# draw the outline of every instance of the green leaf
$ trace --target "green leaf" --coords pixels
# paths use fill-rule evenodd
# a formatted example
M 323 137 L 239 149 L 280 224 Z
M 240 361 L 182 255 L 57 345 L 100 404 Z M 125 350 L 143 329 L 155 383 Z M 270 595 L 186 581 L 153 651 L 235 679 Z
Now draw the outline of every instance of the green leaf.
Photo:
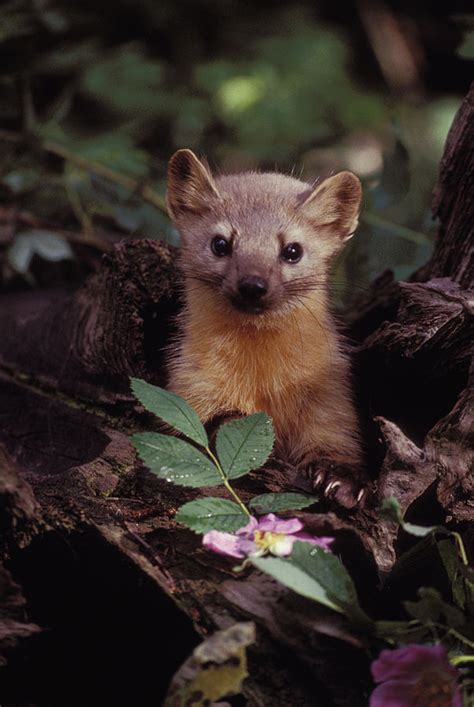
M 144 464 L 158 477 L 182 486 L 198 487 L 215 486 L 222 483 L 222 479 L 213 463 L 201 452 L 185 441 L 171 436 L 157 433 L 139 433 L 132 436 L 132 440 Z
M 424 626 L 418 624 L 414 625 L 412 622 L 404 621 L 388 621 L 383 620 L 375 622 L 375 635 L 390 642 L 394 642 L 398 644 L 411 643 L 419 643 L 428 642 L 431 635 L 430 631 Z
M 458 48 L 456 53 L 464 59 L 470 60 L 474 59 L 474 30 L 466 32 L 464 36 L 463 40 L 461 44 Z
M 446 602 L 444 602 L 439 592 L 433 588 L 427 588 L 423 587 L 418 589 L 417 593 L 419 597 L 419 601 L 405 601 L 403 604 L 409 616 L 428 626 L 435 622 L 443 622 L 448 626 L 454 628 L 461 628 L 465 623 L 465 619 L 462 612 L 457 608 Z
M 309 575 L 302 569 L 292 563 L 290 559 L 286 559 L 273 557 L 264 557 L 258 558 L 254 557 L 250 560 L 256 568 L 272 577 L 288 588 L 303 596 L 313 600 L 338 612 L 342 613 L 342 609 L 337 604 L 331 600 L 326 591 L 319 581 L 315 578 Z
M 267 460 L 272 450 L 274 442 L 274 434 L 271 420 L 263 411 L 250 416 L 231 421 L 221 426 L 218 432 L 216 440 L 216 448 L 219 460 L 229 479 L 237 478 L 247 473 L 251 470 L 261 467 Z
M 382 518 L 389 521 L 398 523 L 402 527 L 405 532 L 417 537 L 424 537 L 434 532 L 440 532 L 447 533 L 446 529 L 441 526 L 422 526 L 404 521 L 398 500 L 393 495 L 384 499 L 379 507 L 378 511 Z
M 455 533 L 449 537 L 436 542 L 436 546 L 451 585 L 451 590 L 453 599 L 456 605 L 464 610 L 467 606 L 474 605 L 474 574 L 472 568 L 463 564 L 459 552 L 458 546 L 455 540 Z M 460 535 L 458 540 L 462 543 Z
M 414 536 L 419 537 L 424 537 L 435 531 L 445 530 L 437 526 L 430 526 L 430 527 L 418 525 L 406 522 L 402 522 L 401 525 L 404 531 Z
M 330 552 L 325 551 L 318 547 L 312 546 L 304 542 L 296 542 L 290 559 L 293 564 L 318 581 L 322 586 L 331 600 L 335 603 L 347 614 L 353 614 L 354 608 L 361 612 L 355 587 L 351 577 L 338 557 Z
M 131 387 L 135 396 L 146 409 L 162 419 L 172 427 L 203 447 L 207 447 L 209 443 L 204 427 L 195 411 L 180 396 L 136 378 L 131 378 Z
M 290 492 L 285 493 L 269 493 L 260 495 L 253 498 L 250 502 L 250 508 L 259 514 L 268 513 L 277 513 L 282 511 L 305 508 L 319 501 L 319 498 L 315 496 L 309 496 L 305 494 Z
M 189 502 L 180 507 L 176 515 L 176 520 L 197 533 L 205 533 L 211 530 L 225 531 L 231 533 L 246 525 L 249 519 L 248 515 L 235 503 L 230 500 L 212 497 L 209 497 Z
M 451 585 L 451 589 L 453 598 L 458 606 L 464 609 L 466 602 L 466 598 L 464 593 L 463 578 L 460 570 L 461 568 L 456 545 L 454 538 L 450 537 L 437 542 L 436 546 Z
M 290 557 L 284 560 L 279 558 L 252 558 L 252 563 L 262 571 L 266 572 L 285 585 L 298 593 L 341 613 L 345 613 L 349 618 L 358 623 L 366 626 L 372 624 L 371 620 L 360 608 L 355 588 L 351 578 L 339 558 L 329 552 L 304 542 L 296 542 Z

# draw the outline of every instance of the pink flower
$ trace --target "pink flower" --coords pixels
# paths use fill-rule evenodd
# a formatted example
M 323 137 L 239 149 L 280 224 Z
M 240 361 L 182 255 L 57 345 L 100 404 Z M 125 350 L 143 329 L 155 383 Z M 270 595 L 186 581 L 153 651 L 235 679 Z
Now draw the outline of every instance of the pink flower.
M 295 541 L 302 541 L 317 545 L 328 551 L 334 538 L 328 537 L 317 537 L 301 532 L 303 525 L 297 518 L 283 520 L 270 513 L 258 520 L 252 516 L 247 525 L 241 528 L 233 534 L 214 530 L 205 534 L 203 538 L 203 545 L 217 553 L 239 558 L 244 558 L 250 556 L 259 556 L 269 553 L 279 556 L 287 556 L 291 554 Z
M 373 692 L 370 699 L 370 707 L 462 707 L 462 696 L 457 682 L 459 671 L 451 665 L 444 647 L 412 644 L 393 650 L 383 650 L 371 666 L 372 675 L 375 682 L 380 683 Z

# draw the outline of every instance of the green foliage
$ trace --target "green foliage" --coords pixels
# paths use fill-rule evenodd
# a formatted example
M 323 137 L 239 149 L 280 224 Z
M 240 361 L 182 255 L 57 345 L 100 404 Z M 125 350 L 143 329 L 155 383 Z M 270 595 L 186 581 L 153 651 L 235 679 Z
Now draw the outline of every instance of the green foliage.
M 459 26 L 462 33 L 462 40 L 457 49 L 457 54 L 464 59 L 474 59 L 474 14 L 462 14 L 454 16 L 453 18 Z
M 330 598 L 327 592 L 320 582 L 310 574 L 293 563 L 286 559 L 275 557 L 254 557 L 250 560 L 256 568 L 274 578 L 281 584 L 301 595 L 333 610 L 342 614 L 342 608 Z
M 404 606 L 407 612 L 410 617 L 417 620 L 422 624 L 429 625 L 435 622 L 443 623 L 447 626 L 454 628 L 458 628 L 463 626 L 465 620 L 462 612 L 455 607 L 443 601 L 439 592 L 432 588 L 420 588 L 418 591 L 419 600 L 414 602 L 410 601 L 404 601 Z
M 163 213 L 165 163 L 174 149 L 187 146 L 206 154 L 224 170 L 246 167 L 278 168 L 285 172 L 304 164 L 307 181 L 336 169 L 353 168 L 366 180 L 365 201 L 367 211 L 354 243 L 349 246 L 335 270 L 335 300 L 341 304 L 346 281 L 352 297 L 354 286 L 363 286 L 382 269 L 392 267 L 398 277 L 405 277 L 429 256 L 432 231 L 428 205 L 442 145 L 458 101 L 448 96 L 412 107 L 376 88 L 379 77 L 357 74 L 352 26 L 334 28 L 318 19 L 315 9 L 294 4 L 277 6 L 271 11 L 257 5 L 244 11 L 233 2 L 223 11 L 218 3 L 200 3 L 185 10 L 172 2 L 86 7 L 61 0 L 32 3 L 13 0 L 0 7 L 0 38 L 3 58 L 0 86 L 0 137 L 3 149 L 0 182 L 14 192 L 19 205 L 53 221 L 75 225 L 112 224 L 130 234 L 163 237 L 176 243 L 176 235 Z M 115 170 L 117 176 L 135 178 L 135 184 L 119 189 L 112 175 L 98 180 L 97 165 Z M 58 146 L 69 151 L 64 163 L 50 156 Z M 150 187 L 161 201 L 146 202 L 143 183 Z M 363 147 L 368 135 L 374 142 L 370 148 Z M 375 166 L 367 168 L 367 154 Z
M 195 411 L 180 396 L 136 378 L 131 378 L 131 388 L 136 398 L 146 409 L 183 434 L 205 450 L 206 455 L 185 441 L 157 433 L 140 433 L 131 437 L 144 463 L 156 474 L 160 477 L 181 485 L 199 487 L 224 483 L 235 497 L 235 493 L 230 486 L 229 480 L 242 476 L 265 463 L 272 451 L 274 436 L 271 420 L 266 414 L 260 413 L 223 424 L 218 432 L 216 441 L 217 459 L 211 452 L 206 431 Z
M 164 71 L 160 62 L 149 60 L 143 53 L 142 49 L 136 45 L 121 45 L 117 50 L 105 55 L 101 60 L 88 65 L 81 78 L 81 88 L 84 92 L 100 102 L 105 102 L 125 118 L 129 112 L 132 116 L 138 112 L 163 111 L 163 92 L 162 87 L 164 75 Z
M 352 579 L 337 556 L 327 552 L 318 547 L 311 547 L 308 543 L 299 542 L 295 544 L 290 561 L 313 578 L 318 580 L 333 602 L 345 611 L 350 607 L 358 607 L 358 597 Z
M 470 606 L 474 608 L 474 571 L 473 567 L 467 565 L 467 558 L 465 564 L 459 560 L 460 551 L 459 536 L 455 535 L 449 537 L 444 539 L 438 540 L 436 547 L 440 556 L 450 584 L 454 602 L 463 610 Z
M 339 559 L 333 554 L 303 542 L 296 542 L 290 558 L 251 558 L 252 564 L 262 571 L 270 575 L 289 588 L 302 595 L 341 613 L 345 613 L 354 620 L 370 624 L 370 620 L 360 608 L 354 585 L 351 578 Z
M 132 436 L 133 442 L 144 464 L 155 474 L 160 478 L 183 486 L 202 487 L 219 485 L 222 481 L 215 466 L 207 456 L 183 440 L 163 434 L 149 432 L 151 433 L 138 433 Z
M 131 378 L 131 387 L 135 396 L 145 409 L 159 417 L 176 430 L 203 447 L 207 447 L 208 442 L 207 434 L 198 416 L 183 398 L 171 392 L 148 383 L 140 379 Z
M 419 537 L 424 537 L 436 531 L 442 533 L 446 532 L 444 528 L 436 526 L 427 527 L 414 524 L 404 521 L 398 501 L 395 497 L 391 496 L 384 499 L 379 508 L 379 515 L 386 520 L 398 523 L 407 533 Z
M 185 441 L 158 433 L 140 433 L 133 435 L 132 439 L 143 462 L 159 477 L 180 485 L 197 487 L 223 484 L 237 502 L 219 498 L 209 497 L 185 503 L 177 512 L 176 520 L 199 534 L 215 530 L 231 533 L 248 524 L 250 513 L 230 484 L 230 480 L 240 477 L 261 465 L 269 458 L 274 442 L 274 434 L 270 418 L 262 412 L 226 423 L 218 431 L 216 441 L 217 458 L 209 449 L 207 436 L 198 417 L 185 401 L 176 395 L 138 379 L 131 379 L 131 387 L 135 396 L 143 406 L 205 449 L 206 455 Z M 295 542 L 291 557 L 286 559 L 272 558 L 251 558 L 255 565 L 299 593 L 358 620 L 363 616 L 352 581 L 338 558 L 320 549 L 303 542 Z M 295 493 L 274 493 L 255 497 L 249 506 L 255 511 L 266 512 L 305 507 L 314 502 L 314 498 Z
M 261 467 L 267 460 L 272 450 L 274 442 L 274 434 L 270 418 L 264 413 L 256 413 L 256 414 L 228 422 L 221 426 L 216 436 L 216 448 L 218 457 L 224 471 L 229 479 L 235 479 L 254 469 Z
M 177 521 L 197 533 L 205 533 L 211 530 L 217 530 L 229 532 L 234 532 L 248 523 L 248 517 L 237 504 L 226 499 L 208 497 L 206 498 L 189 502 L 181 506 L 176 516 Z
M 471 611 L 464 611 L 443 599 L 439 591 L 433 588 L 422 587 L 418 589 L 418 599 L 414 601 L 404 601 L 403 605 L 409 618 L 407 621 L 377 621 L 375 625 L 376 635 L 388 641 L 403 645 L 407 643 L 428 643 L 437 638 L 439 630 L 443 633 L 444 641 L 453 652 L 461 652 L 474 649 L 474 619 Z
M 404 522 L 397 498 L 389 497 L 381 505 L 380 514 L 385 519 L 399 524 L 410 534 L 421 539 L 406 553 L 399 558 L 387 580 L 388 584 L 415 565 L 423 565 L 424 556 L 435 548 L 439 554 L 451 589 L 453 604 L 434 587 L 418 589 L 418 600 L 402 602 L 408 619 L 375 621 L 361 608 L 354 582 L 338 557 L 320 547 L 292 538 L 294 544 L 290 556 L 279 557 L 266 554 L 281 531 L 263 532 L 254 520 L 256 532 L 244 538 L 251 549 L 241 568 L 250 564 L 297 593 L 347 617 L 369 646 L 374 641 L 394 646 L 437 641 L 441 631 L 444 645 L 461 661 L 465 660 L 464 652 L 474 649 L 474 618 L 473 614 L 474 576 L 468 563 L 461 537 L 438 526 L 426 528 Z M 177 510 L 176 520 L 194 532 L 204 534 L 210 531 L 220 531 L 224 550 L 237 541 L 231 535 L 248 524 L 251 513 L 231 484 L 232 479 L 242 476 L 266 461 L 272 449 L 274 437 L 270 419 L 261 413 L 224 424 L 217 433 L 216 455 L 211 451 L 205 431 L 195 412 L 180 397 L 138 379 L 131 379 L 134 395 L 145 408 L 191 439 L 203 452 L 184 440 L 157 433 L 138 433 L 131 437 L 143 461 L 158 477 L 180 485 L 196 487 L 223 485 L 234 499 L 207 497 L 188 502 Z M 316 501 L 312 497 L 296 493 L 272 493 L 251 498 L 249 507 L 253 513 L 266 513 L 306 507 Z M 190 686 L 203 685 L 203 694 L 207 694 L 207 675 L 198 670 Z M 178 685 L 176 694 L 187 700 L 189 684 L 186 680 Z M 208 692 L 217 698 L 222 692 Z M 219 676 L 212 675 L 212 686 Z
M 240 62 L 222 60 L 197 67 L 195 74 L 198 87 L 206 92 L 220 120 L 234 133 L 238 149 L 249 152 L 259 160 L 287 162 L 293 157 L 293 142 L 297 126 L 299 141 L 303 144 L 334 138 L 337 128 L 331 116 L 336 114 L 344 131 L 379 124 L 385 119 L 386 110 L 379 98 L 360 89 L 350 79 L 347 72 L 348 52 L 342 39 L 326 28 L 311 26 L 305 17 L 297 16 L 287 25 L 291 29 L 283 34 L 254 41 L 250 60 Z M 229 149 L 225 144 L 218 147 L 222 155 Z
M 271 513 L 276 513 L 291 510 L 301 509 L 313 505 L 319 501 L 318 496 L 309 496 L 304 494 L 292 492 L 282 492 L 280 493 L 268 493 L 253 497 L 249 504 L 250 509 L 255 511 L 260 514 Z
M 250 513 L 230 484 L 231 479 L 237 478 L 262 465 L 271 453 L 274 437 L 271 419 L 263 412 L 222 425 L 217 436 L 217 458 L 211 451 L 206 431 L 194 410 L 179 396 L 139 379 L 131 378 L 131 387 L 135 396 L 143 406 L 204 449 L 205 455 L 186 441 L 156 433 L 140 433 L 132 436 L 134 444 L 144 463 L 159 477 L 180 485 L 197 487 L 223 484 L 236 501 L 246 519 Z M 193 522 L 188 508 L 184 516 L 188 524 Z M 218 521 L 218 527 L 222 527 L 223 517 Z M 233 520 L 229 518 L 229 527 L 233 527 Z M 195 521 L 203 524 L 202 516 Z M 209 519 L 215 515 L 210 512 Z M 191 510 L 196 507 L 191 504 Z

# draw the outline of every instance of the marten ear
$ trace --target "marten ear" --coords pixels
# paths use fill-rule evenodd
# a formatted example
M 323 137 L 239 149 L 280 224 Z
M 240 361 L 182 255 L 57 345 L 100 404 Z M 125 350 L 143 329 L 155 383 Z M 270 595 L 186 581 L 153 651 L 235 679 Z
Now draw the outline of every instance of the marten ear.
M 357 176 L 348 171 L 344 171 L 327 178 L 317 185 L 309 195 L 301 204 L 300 208 L 306 218 L 319 227 L 326 227 L 343 241 L 348 240 L 354 233 L 358 224 L 358 219 L 362 196 L 362 190 L 360 181 Z
M 166 200 L 168 212 L 171 218 L 176 219 L 188 212 L 196 214 L 201 213 L 209 209 L 209 197 L 219 196 L 209 168 L 199 160 L 190 149 L 180 149 L 171 158 L 168 165 L 168 176 Z

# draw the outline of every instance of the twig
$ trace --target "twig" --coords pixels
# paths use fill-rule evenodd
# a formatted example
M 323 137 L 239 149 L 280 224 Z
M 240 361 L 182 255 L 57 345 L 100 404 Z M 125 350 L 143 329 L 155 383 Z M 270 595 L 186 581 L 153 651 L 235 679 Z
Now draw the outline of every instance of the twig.
M 79 156 L 62 145 L 51 140 L 47 140 L 40 144 L 44 150 L 76 165 L 83 170 L 91 172 L 122 186 L 131 192 L 140 196 L 167 216 L 167 210 L 165 200 L 155 191 L 150 186 L 135 179 L 119 173 L 112 169 L 98 162 Z M 15 143 L 21 143 L 26 139 L 22 134 L 0 129 L 0 140 Z
M 22 223 L 33 228 L 40 229 L 51 230 L 60 235 L 65 239 L 71 242 L 96 248 L 98 251 L 106 253 L 111 252 L 111 244 L 106 240 L 92 233 L 86 240 L 82 232 L 76 232 L 58 228 L 47 221 L 25 211 L 20 211 L 15 213 L 15 218 Z
M 126 188 L 130 191 L 139 195 L 163 213 L 167 214 L 166 204 L 163 198 L 149 186 L 141 183 L 137 180 L 119 173 L 112 169 L 104 165 L 77 155 L 61 145 L 50 140 L 46 140 L 42 145 L 45 150 L 60 157 L 70 162 L 87 171 L 92 172 Z

